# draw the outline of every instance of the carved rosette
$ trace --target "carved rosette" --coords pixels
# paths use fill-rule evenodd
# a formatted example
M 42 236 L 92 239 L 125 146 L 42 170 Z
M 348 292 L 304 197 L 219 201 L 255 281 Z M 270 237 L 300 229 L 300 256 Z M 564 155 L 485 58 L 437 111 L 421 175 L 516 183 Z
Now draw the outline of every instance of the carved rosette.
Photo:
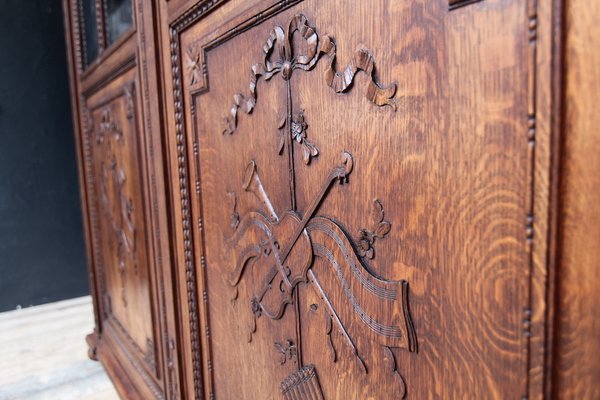
M 201 81 L 202 73 L 202 68 L 200 60 L 200 51 L 199 47 L 194 45 L 190 45 L 187 50 L 186 55 L 186 61 L 185 65 L 187 73 L 190 87 L 196 84 Z

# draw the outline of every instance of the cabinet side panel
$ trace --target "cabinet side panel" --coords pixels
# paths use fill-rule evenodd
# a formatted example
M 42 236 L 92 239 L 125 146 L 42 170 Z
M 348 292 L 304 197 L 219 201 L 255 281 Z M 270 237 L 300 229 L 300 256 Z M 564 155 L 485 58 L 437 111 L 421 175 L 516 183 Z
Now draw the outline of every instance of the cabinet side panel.
M 580 0 L 571 0 L 566 3 L 566 31 L 565 54 L 566 83 L 564 100 L 565 112 L 561 191 L 562 195 L 560 256 L 557 281 L 557 326 L 554 369 L 556 388 L 555 394 L 559 398 L 600 398 L 600 359 L 596 355 L 600 350 L 600 301 L 598 295 L 600 288 L 600 275 L 598 271 L 600 256 L 598 249 L 600 234 L 600 173 L 600 159 L 597 154 L 600 143 L 600 116 L 596 107 L 600 100 L 600 77 L 597 70 L 600 60 L 596 50 L 600 45 L 600 29 L 597 24 L 600 14 L 600 3 Z

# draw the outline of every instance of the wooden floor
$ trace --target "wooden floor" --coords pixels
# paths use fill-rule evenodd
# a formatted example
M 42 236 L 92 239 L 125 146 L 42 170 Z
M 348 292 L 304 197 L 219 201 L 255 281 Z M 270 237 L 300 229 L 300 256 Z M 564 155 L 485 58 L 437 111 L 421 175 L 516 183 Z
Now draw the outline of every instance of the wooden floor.
M 82 400 L 107 400 L 118 399 L 116 392 L 100 364 L 88 359 L 85 335 L 91 332 L 93 327 L 93 313 L 90 296 L 78 298 L 9 312 L 0 313 L 0 400 L 32 399 L 65 400 L 73 399 Z

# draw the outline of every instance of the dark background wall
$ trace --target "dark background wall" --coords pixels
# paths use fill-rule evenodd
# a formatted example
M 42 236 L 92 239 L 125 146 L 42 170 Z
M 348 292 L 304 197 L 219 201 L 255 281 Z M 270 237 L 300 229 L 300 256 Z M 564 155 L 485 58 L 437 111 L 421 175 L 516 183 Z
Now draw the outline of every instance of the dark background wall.
M 76 167 L 75 149 L 71 116 L 61 0 L 0 0 L 0 311 L 84 295 L 88 293 L 87 275 Z

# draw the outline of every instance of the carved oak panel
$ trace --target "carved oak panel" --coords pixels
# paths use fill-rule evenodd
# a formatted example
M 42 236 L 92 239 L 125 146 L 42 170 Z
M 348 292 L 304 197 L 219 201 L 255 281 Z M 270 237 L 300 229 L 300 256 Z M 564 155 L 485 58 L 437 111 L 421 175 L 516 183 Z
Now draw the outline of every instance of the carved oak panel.
M 157 366 L 151 300 L 147 236 L 144 207 L 140 134 L 137 107 L 137 82 L 135 69 L 130 69 L 86 100 L 91 125 L 86 137 L 89 148 L 95 196 L 97 248 L 96 270 L 101 284 L 102 315 L 104 327 L 117 337 L 132 356 L 152 375 L 157 375 Z
M 171 23 L 173 116 L 178 178 L 178 210 L 185 282 L 179 287 L 190 311 L 184 328 L 191 339 L 188 351 L 194 395 L 223 398 L 397 398 L 476 397 L 482 393 L 505 398 L 527 396 L 531 307 L 533 152 L 535 145 L 535 109 L 529 60 L 535 53 L 535 2 L 506 1 L 489 8 L 456 7 L 474 2 L 440 1 L 373 2 L 358 11 L 345 2 L 307 0 L 240 6 L 227 22 L 208 13 L 220 2 L 204 2 Z M 506 386 L 516 369 L 524 372 L 513 385 Z M 478 38 L 478 52 L 470 51 L 468 38 Z M 454 380 L 451 371 L 459 371 L 470 379 Z M 231 5 L 223 5 L 223 16 L 234 12 Z M 466 78 L 477 84 L 462 85 Z

